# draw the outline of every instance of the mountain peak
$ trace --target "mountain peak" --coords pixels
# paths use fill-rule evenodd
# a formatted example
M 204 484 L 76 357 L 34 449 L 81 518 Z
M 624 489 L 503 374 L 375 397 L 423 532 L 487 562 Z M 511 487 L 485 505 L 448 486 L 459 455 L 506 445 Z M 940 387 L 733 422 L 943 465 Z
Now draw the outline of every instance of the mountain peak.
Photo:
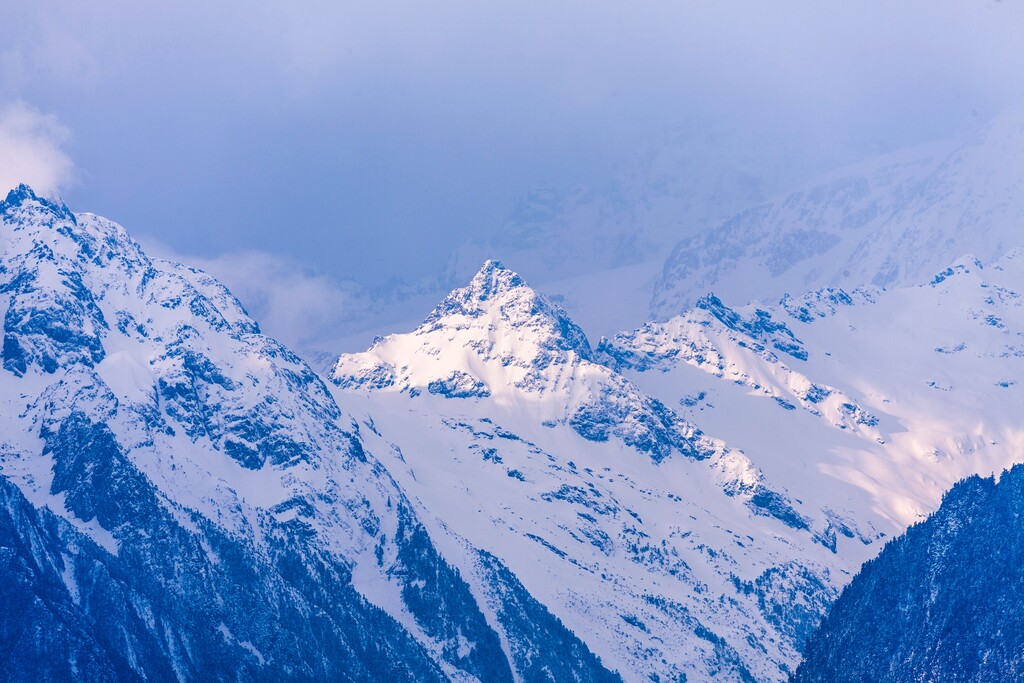
M 499 261 L 491 259 L 486 261 L 467 286 L 452 290 L 426 319 L 420 331 L 429 331 L 448 326 L 451 320 L 461 317 L 475 319 L 492 317 L 492 325 L 508 325 L 518 329 L 533 328 L 555 348 L 576 351 L 582 358 L 592 359 L 592 349 L 584 332 L 562 308 L 529 286 L 519 274 L 503 266 Z
M 981 260 L 972 254 L 965 254 L 951 263 L 948 267 L 936 274 L 928 284 L 935 286 L 954 276 L 978 271 L 984 269 L 984 265 Z
M 498 260 L 488 259 L 472 279 L 466 288 L 475 300 L 483 302 L 498 297 L 520 287 L 527 287 L 526 283 L 519 274 L 507 268 Z
M 30 200 L 39 200 L 38 196 L 30 186 L 21 182 L 18 186 L 10 190 L 4 202 L 5 204 L 14 205 L 19 205 L 25 201 Z
M 12 210 L 24 207 L 29 203 L 34 203 L 45 209 L 50 211 L 59 217 L 74 222 L 74 215 L 62 201 L 49 199 L 39 196 L 28 184 L 22 183 L 10 190 L 5 198 L 0 204 L 0 215 L 6 215 Z

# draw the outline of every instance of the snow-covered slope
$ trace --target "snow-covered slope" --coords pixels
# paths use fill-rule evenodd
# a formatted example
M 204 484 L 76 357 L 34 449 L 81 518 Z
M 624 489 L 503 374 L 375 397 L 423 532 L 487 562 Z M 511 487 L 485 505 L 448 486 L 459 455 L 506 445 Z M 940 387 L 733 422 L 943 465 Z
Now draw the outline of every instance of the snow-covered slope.
M 864 284 L 887 287 L 921 282 L 963 254 L 972 253 L 989 262 L 1019 244 L 1024 215 L 1024 108 L 1008 111 L 966 139 L 905 150 L 832 172 L 825 179 L 738 213 L 714 229 L 679 242 L 665 264 L 662 278 L 655 289 L 651 307 L 654 318 L 665 319 L 683 312 L 708 291 L 716 291 L 725 301 L 740 302 L 777 298 L 786 292 L 803 292 L 825 287 L 853 287 Z
M 1024 319 L 1024 254 L 1018 248 L 987 266 L 969 255 L 940 271 L 926 284 L 889 290 L 875 288 L 825 289 L 800 297 L 784 297 L 777 306 L 730 309 L 714 296 L 705 297 L 687 314 L 600 343 L 597 353 L 646 391 L 682 411 L 684 416 L 745 452 L 771 482 L 777 482 L 810 508 L 842 506 L 858 528 L 877 530 L 891 537 L 936 509 L 945 491 L 968 475 L 993 473 L 1024 460 L 1024 432 L 1021 428 Z M 876 553 L 878 542 L 866 549 Z
M 786 297 L 775 307 L 730 310 L 714 297 L 705 297 L 692 312 L 601 343 L 601 353 L 643 388 L 669 405 L 683 405 L 685 416 L 748 453 L 770 478 L 784 483 L 804 501 L 820 504 L 851 496 L 863 498 L 862 510 L 880 526 L 886 520 L 899 529 L 936 508 L 943 492 L 965 475 L 994 471 L 1024 458 L 1019 416 L 1024 405 L 1020 389 L 1024 351 L 1024 258 L 1018 249 L 986 267 L 973 257 L 965 257 L 938 273 L 928 284 L 885 291 L 877 289 L 826 289 L 798 298 Z
M 595 350 L 563 311 L 494 261 L 486 264 L 467 287 L 454 291 L 415 332 L 382 338 L 366 353 L 341 356 L 332 375 L 340 401 L 372 422 L 389 468 L 432 526 L 449 530 L 505 560 L 522 581 L 599 654 L 631 678 L 686 674 L 689 680 L 781 680 L 798 660 L 799 647 L 839 589 L 885 542 L 937 507 L 943 493 L 965 475 L 995 471 L 1024 459 L 1020 357 L 1024 357 L 1024 252 L 1014 251 L 989 266 L 965 256 L 920 287 L 824 289 L 801 297 L 784 297 L 777 306 L 731 308 L 711 294 L 685 315 L 601 342 Z
M 198 270 L 148 258 L 120 226 L 90 214 L 77 215 L 21 186 L 0 203 L 0 311 L 3 317 L 2 369 L 0 373 L 0 535 L 4 550 L 3 584 L 19 587 L 17 608 L 0 619 L 5 639 L 4 669 L 16 680 L 87 676 L 99 680 L 169 679 L 200 680 L 495 680 L 534 679 L 542 669 L 556 676 L 601 681 L 613 676 L 492 557 L 447 538 L 449 560 L 444 559 L 409 503 L 314 372 L 291 352 L 263 334 L 224 287 Z
M 378 438 L 385 464 L 435 527 L 448 529 L 505 561 L 525 585 L 606 661 L 633 681 L 649 677 L 734 680 L 783 678 L 795 662 L 799 647 L 844 578 L 870 551 L 865 548 L 879 536 L 868 524 L 858 528 L 840 502 L 825 508 L 804 505 L 788 490 L 776 486 L 742 453 L 704 434 L 672 408 L 643 392 L 621 374 L 599 362 L 583 332 L 560 309 L 498 263 L 488 261 L 467 286 L 451 293 L 415 332 L 381 338 L 368 352 L 341 356 L 332 375 L 339 401 L 354 411 L 362 409 Z

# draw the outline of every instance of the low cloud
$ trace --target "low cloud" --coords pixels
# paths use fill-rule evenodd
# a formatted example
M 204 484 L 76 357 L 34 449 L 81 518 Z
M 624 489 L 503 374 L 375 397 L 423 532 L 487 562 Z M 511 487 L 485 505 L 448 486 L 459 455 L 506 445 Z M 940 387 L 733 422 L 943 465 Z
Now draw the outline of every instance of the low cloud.
M 149 255 L 176 261 L 201 269 L 220 280 L 239 300 L 266 333 L 318 364 L 325 359 L 318 356 L 338 353 L 337 341 L 364 325 L 370 306 L 365 290 L 355 282 L 338 280 L 303 267 L 291 259 L 261 251 L 241 251 L 210 257 L 183 255 L 152 238 L 142 237 L 140 241 Z
M 68 129 L 61 124 L 55 116 L 42 113 L 21 101 L 0 108 L 0 186 L 4 191 L 23 183 L 29 184 L 40 194 L 53 195 L 65 188 L 72 179 L 73 163 L 63 148 L 70 136 Z
M 287 345 L 300 350 L 318 348 L 323 340 L 344 334 L 347 323 L 364 318 L 366 311 L 366 302 L 359 284 L 339 281 L 319 273 L 313 273 L 289 259 L 258 251 L 247 251 L 203 259 L 188 258 L 189 264 L 202 268 L 222 281 L 270 334 Z

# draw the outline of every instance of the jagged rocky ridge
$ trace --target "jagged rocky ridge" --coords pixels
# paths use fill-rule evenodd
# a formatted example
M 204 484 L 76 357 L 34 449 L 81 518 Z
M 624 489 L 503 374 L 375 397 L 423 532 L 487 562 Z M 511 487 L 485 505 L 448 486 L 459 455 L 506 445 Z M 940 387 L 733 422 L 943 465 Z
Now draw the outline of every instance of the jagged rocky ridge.
M 505 680 L 526 679 L 612 680 L 616 678 L 495 559 L 447 539 L 448 558 L 439 553 L 438 541 L 314 372 L 292 353 L 264 335 L 227 290 L 205 274 L 174 263 L 149 259 L 118 225 L 89 214 L 75 214 L 21 186 L 0 203 L 0 304 L 4 330 L 0 384 L 0 549 L 7 606 L 0 618 L 6 678 L 13 680 L 80 678 L 95 680 Z M 499 606 L 493 595 L 511 596 Z
M 770 479 L 779 481 L 805 501 L 814 494 L 835 500 L 850 497 L 829 483 L 844 480 L 874 499 L 870 503 L 899 528 L 934 510 L 944 490 L 971 473 L 996 471 L 1017 461 L 1018 428 L 1013 414 L 1021 408 L 1017 359 L 1024 323 L 1020 291 L 1024 291 L 1024 270 L 1019 249 L 987 264 L 967 255 L 920 285 L 888 290 L 866 287 L 848 291 L 832 287 L 796 297 L 787 295 L 776 305 L 728 309 L 712 296 L 684 315 L 600 342 L 597 355 L 645 390 L 737 448 L 745 448 Z M 821 483 L 810 485 L 804 472 L 811 463 L 832 473 Z M 774 425 L 772 429 L 748 429 L 736 414 L 756 423 Z M 866 502 L 850 499 L 849 506 L 858 511 Z M 800 458 L 793 458 L 793 444 L 802 444 Z
M 544 410 L 541 420 L 549 425 L 568 424 L 580 435 L 594 442 L 617 438 L 660 461 L 674 451 L 699 460 L 709 456 L 713 447 L 701 438 L 701 433 L 655 399 L 644 396 L 623 378 L 594 362 L 593 351 L 583 331 L 561 309 L 526 285 L 519 275 L 489 260 L 465 288 L 456 289 L 443 300 L 410 337 L 394 337 L 379 341 L 368 353 L 343 357 L 334 368 L 331 380 L 342 389 L 393 389 L 414 397 L 424 392 L 449 398 L 490 398 L 494 392 L 515 392 L 537 397 Z M 466 355 L 474 356 L 479 362 L 464 363 Z

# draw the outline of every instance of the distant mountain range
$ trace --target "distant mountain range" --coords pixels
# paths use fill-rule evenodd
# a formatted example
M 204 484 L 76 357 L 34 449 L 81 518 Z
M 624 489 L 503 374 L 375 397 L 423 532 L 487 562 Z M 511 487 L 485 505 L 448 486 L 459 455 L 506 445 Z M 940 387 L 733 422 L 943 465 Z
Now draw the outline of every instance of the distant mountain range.
M 1024 222 L 1024 177 L 1020 160 L 1024 151 L 1024 109 L 1011 110 L 964 139 L 896 152 L 830 173 L 825 179 L 780 195 L 776 200 L 747 208 L 713 229 L 688 237 L 674 247 L 654 292 L 651 313 L 659 320 L 682 312 L 706 292 L 714 291 L 727 300 L 743 302 L 776 298 L 787 292 L 795 294 L 824 287 L 849 287 L 869 284 L 886 287 L 919 283 L 964 254 L 973 254 L 987 263 L 1020 245 L 1020 227 Z

